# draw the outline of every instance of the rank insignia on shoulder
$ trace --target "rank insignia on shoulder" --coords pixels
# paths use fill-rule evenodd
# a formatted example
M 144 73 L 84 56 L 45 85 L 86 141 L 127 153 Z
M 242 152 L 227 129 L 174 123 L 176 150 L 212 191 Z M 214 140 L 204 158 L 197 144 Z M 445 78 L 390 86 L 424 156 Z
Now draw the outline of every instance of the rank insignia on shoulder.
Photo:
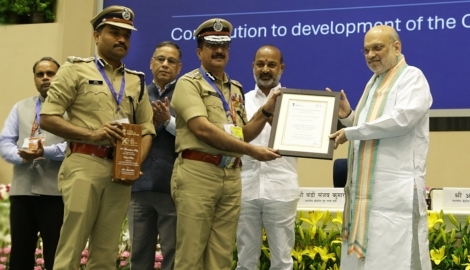
M 242 87 L 241 83 L 235 80 L 231 80 L 233 79 L 230 80 L 232 84 L 239 87 L 239 88 L 243 88 Z
M 199 71 L 200 70 L 196 70 L 196 71 L 189 72 L 184 75 L 192 79 L 199 78 L 203 77 L 202 76 Z
M 91 57 L 85 58 L 73 56 L 69 56 L 68 58 L 67 56 L 67 61 L 71 63 L 84 62 L 90 62 L 94 60 L 94 57 Z
M 216 78 L 211 72 L 207 71 L 206 74 L 208 78 L 209 78 L 213 81 L 217 80 L 216 79 Z
M 145 73 L 140 71 L 132 70 L 131 70 L 127 68 L 124 69 L 124 70 L 129 73 L 134 74 L 140 76 L 145 76 Z

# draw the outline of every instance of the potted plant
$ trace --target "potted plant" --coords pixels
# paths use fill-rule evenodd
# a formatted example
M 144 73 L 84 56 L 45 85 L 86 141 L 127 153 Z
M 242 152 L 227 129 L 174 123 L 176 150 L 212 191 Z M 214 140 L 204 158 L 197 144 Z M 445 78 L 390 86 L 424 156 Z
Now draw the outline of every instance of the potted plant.
M 53 22 L 55 18 L 55 15 L 53 11 L 55 0 L 14 0 L 14 1 L 11 7 L 12 11 L 19 15 L 26 15 L 31 17 L 31 23 Z

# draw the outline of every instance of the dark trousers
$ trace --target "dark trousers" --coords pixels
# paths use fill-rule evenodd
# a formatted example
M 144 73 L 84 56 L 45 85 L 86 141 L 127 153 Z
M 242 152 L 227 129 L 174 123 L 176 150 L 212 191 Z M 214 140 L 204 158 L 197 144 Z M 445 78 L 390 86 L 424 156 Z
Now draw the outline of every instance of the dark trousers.
M 155 252 L 157 241 L 157 234 L 160 238 L 160 243 L 163 259 L 161 270 L 174 270 L 174 263 L 176 243 L 176 211 L 175 206 L 170 194 L 151 191 L 143 191 L 141 192 L 133 192 L 131 196 L 131 200 L 128 213 L 128 220 L 131 243 L 131 270 L 153 270 L 155 261 Z
M 60 234 L 60 230 L 63 222 L 64 205 L 61 196 L 10 196 L 10 216 L 11 238 L 12 244 L 10 258 L 10 270 L 30 270 L 34 268 L 35 264 L 35 254 L 38 238 L 38 232 L 40 233 L 43 244 L 43 256 L 45 263 L 45 269 L 49 270 L 53 269 L 54 258 Z

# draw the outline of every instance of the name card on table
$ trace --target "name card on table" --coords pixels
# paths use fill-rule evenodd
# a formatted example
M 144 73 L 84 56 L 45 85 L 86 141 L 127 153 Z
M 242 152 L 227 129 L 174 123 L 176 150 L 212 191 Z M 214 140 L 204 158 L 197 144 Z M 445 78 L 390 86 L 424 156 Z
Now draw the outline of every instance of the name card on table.
M 443 208 L 470 208 L 470 188 L 450 188 L 444 187 L 443 190 Z
M 344 188 L 323 188 L 305 187 L 300 189 L 300 197 L 297 206 L 299 208 L 306 208 L 313 209 L 324 208 L 343 209 L 345 200 Z

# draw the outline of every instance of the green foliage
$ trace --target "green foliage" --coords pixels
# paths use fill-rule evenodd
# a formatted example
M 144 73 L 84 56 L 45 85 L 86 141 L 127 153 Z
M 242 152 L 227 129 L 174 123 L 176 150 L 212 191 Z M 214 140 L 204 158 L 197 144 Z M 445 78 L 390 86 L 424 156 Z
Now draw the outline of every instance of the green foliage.
M 51 22 L 55 20 L 55 15 L 53 11 L 55 0 L 15 0 L 11 6 L 12 11 L 19 15 L 30 15 L 34 12 L 39 11 L 37 12 L 42 12 L 47 22 Z M 0 0 L 1 2 L 6 0 Z
M 340 270 L 342 213 L 338 212 L 330 217 L 330 211 L 316 211 L 306 212 L 299 211 L 295 223 L 295 244 L 292 254 L 294 262 L 293 270 Z M 458 222 L 452 214 L 445 215 L 442 210 L 440 213 L 428 211 L 429 249 L 433 270 L 470 270 L 470 215 L 463 224 Z M 0 185 L 0 257 L 6 257 L 6 262 L 0 262 L 0 268 L 8 269 L 11 240 L 9 226 L 9 185 Z M 123 270 L 129 270 L 130 245 L 126 219 L 123 224 L 116 264 L 116 269 Z M 259 270 L 266 270 L 270 269 L 270 252 L 266 234 L 263 229 L 263 239 L 262 250 L 259 262 Z M 156 264 L 158 270 L 162 261 L 159 245 L 157 245 Z M 232 269 L 235 269 L 238 261 L 236 246 L 234 244 Z M 82 254 L 82 263 L 79 269 L 86 269 L 85 263 L 89 252 L 85 250 Z M 42 245 L 38 242 L 37 258 L 42 258 Z M 445 221 L 446 217 L 452 225 L 451 229 L 446 228 Z M 157 260 L 157 253 L 160 257 Z
M 340 270 L 341 242 L 342 218 L 342 213 L 337 211 L 336 215 L 330 216 L 329 211 L 311 211 L 306 214 L 303 212 L 298 212 L 297 218 L 295 224 L 295 244 L 292 254 L 294 262 L 293 270 Z M 440 213 L 432 212 L 428 212 L 429 244 L 429 248 L 433 270 L 470 270 L 470 215 L 464 224 L 458 223 L 452 214 L 445 215 L 442 211 Z M 259 267 L 260 270 L 268 270 L 270 266 L 270 257 L 269 248 L 266 235 L 263 229 L 263 244 Z M 237 256 L 235 248 L 233 259 L 232 269 L 236 269 Z M 444 221 L 446 217 L 452 225 L 453 229 L 447 229 Z
M 12 12 L 13 10 L 16 14 L 23 15 L 28 15 L 32 12 L 31 11 L 35 9 L 35 5 L 36 1 L 34 0 L 15 0 L 13 3 L 12 8 Z
M 11 11 L 11 0 L 0 0 L 0 24 L 4 24 L 9 23 L 9 15 Z
M 341 241 L 342 219 L 342 212 L 337 212 L 335 217 L 330 216 L 330 211 L 325 212 L 317 210 L 308 212 L 308 216 L 304 218 L 304 212 L 299 212 L 298 219 L 295 224 L 296 241 L 292 255 L 294 259 L 294 270 L 303 270 L 307 269 L 324 270 L 336 270 L 340 269 Z
M 429 212 L 428 215 L 429 237 L 429 247 L 433 270 L 461 269 L 470 270 L 470 257 L 469 253 L 470 247 L 470 215 L 467 219 L 465 224 L 458 223 L 454 216 L 451 214 L 447 214 L 448 219 L 452 225 L 452 229 L 447 229 L 444 222 L 445 216 L 442 210 L 440 213 L 434 212 Z
M 7 12 L 11 10 L 11 0 L 0 0 L 0 14 L 3 13 Z
M 324 212 L 320 211 L 309 211 L 306 216 L 304 212 L 298 212 L 295 224 L 295 245 L 292 254 L 294 265 L 293 270 L 339 270 L 341 250 L 341 235 L 342 213 L 338 212 L 335 217 L 331 217 L 329 211 Z M 259 262 L 259 270 L 269 270 L 270 266 L 270 253 L 267 236 L 263 228 L 263 235 L 262 250 Z M 234 251 L 232 270 L 236 268 L 236 263 L 237 259 L 236 250 Z

